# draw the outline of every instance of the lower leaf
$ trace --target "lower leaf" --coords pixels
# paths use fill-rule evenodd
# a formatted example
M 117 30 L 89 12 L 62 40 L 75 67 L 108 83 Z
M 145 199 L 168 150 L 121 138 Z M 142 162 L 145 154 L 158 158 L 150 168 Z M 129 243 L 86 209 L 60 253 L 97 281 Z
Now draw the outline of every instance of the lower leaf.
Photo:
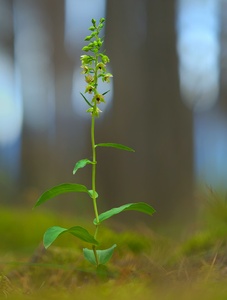
M 47 230 L 44 235 L 43 240 L 44 247 L 47 249 L 61 234 L 66 233 L 70 233 L 80 239 L 86 242 L 96 245 L 98 245 L 98 243 L 90 233 L 84 228 L 79 226 L 75 226 L 68 229 L 63 228 L 58 226 L 54 226 L 47 229 Z
M 110 260 L 117 245 L 115 243 L 113 246 L 107 249 L 101 250 L 96 250 L 96 252 L 99 266 L 101 264 L 103 265 L 107 263 Z M 96 259 L 95 256 L 94 251 L 86 248 L 84 248 L 83 251 L 84 257 L 91 263 L 95 265 L 97 265 Z

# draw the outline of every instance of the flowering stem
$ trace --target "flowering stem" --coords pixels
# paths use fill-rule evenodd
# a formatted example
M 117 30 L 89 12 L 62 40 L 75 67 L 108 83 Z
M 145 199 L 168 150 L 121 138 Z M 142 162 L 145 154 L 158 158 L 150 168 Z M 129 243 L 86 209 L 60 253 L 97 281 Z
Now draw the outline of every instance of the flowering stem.
M 93 159 L 92 170 L 92 185 L 93 195 L 92 200 L 93 198 L 93 203 L 94 211 L 97 223 L 96 226 L 96 228 L 94 236 L 95 240 L 97 238 L 99 223 L 99 219 L 97 206 L 96 195 L 95 190 L 96 192 L 96 163 L 97 165 L 96 158 L 95 139 L 95 135 L 94 137 L 95 131 L 95 116 L 93 112 L 92 116 L 91 125 L 91 134 L 92 152 Z M 92 246 L 94 247 L 92 247 L 96 261 L 97 267 L 99 263 L 98 261 L 98 258 L 95 245 Z
M 91 135 L 92 155 L 92 163 L 93 161 L 92 168 L 92 185 L 93 195 L 92 200 L 93 198 L 93 204 L 95 216 L 97 222 L 96 224 L 96 228 L 94 236 L 95 240 L 97 238 L 99 223 L 99 217 L 96 198 L 96 192 L 95 194 L 96 188 L 96 163 L 97 165 L 96 157 L 95 138 L 95 118 L 96 118 L 95 114 L 96 106 L 97 105 L 95 102 L 94 106 L 94 110 L 92 114 L 91 125 Z M 98 261 L 98 258 L 95 245 L 92 246 L 93 250 L 96 261 L 97 267 L 99 263 Z M 97 84 L 97 71 L 95 71 L 94 82 L 95 80 L 95 88 Z M 95 93 L 97 93 L 96 91 L 96 87 L 95 89 Z M 97 62 L 97 58 L 96 56 L 96 60 Z
M 95 138 L 95 114 L 97 103 L 95 102 L 94 106 L 94 110 L 92 114 L 91 127 L 91 135 L 92 153 L 93 158 L 92 171 L 92 181 L 93 199 L 93 203 L 95 215 L 97 222 L 99 224 L 98 210 L 97 207 L 96 197 L 95 193 L 96 189 L 96 163 L 97 165 L 96 157 Z M 98 57 L 96 54 L 95 61 L 95 68 L 94 81 L 95 91 L 95 95 L 97 94 L 97 90 L 96 89 L 98 81 L 97 73 L 97 69 L 96 66 L 98 61 Z M 96 224 L 96 229 L 95 238 L 96 238 L 98 227 L 98 225 L 97 225 Z
M 91 103 L 87 100 L 83 94 L 81 94 L 86 102 L 90 106 L 87 112 L 91 113 L 91 135 L 92 157 L 92 197 L 94 210 L 96 221 L 96 228 L 94 236 L 95 240 L 97 238 L 98 230 L 100 224 L 96 198 L 97 198 L 96 187 L 96 165 L 97 163 L 96 158 L 95 135 L 95 118 L 98 117 L 101 111 L 98 106 L 101 102 L 105 102 L 104 95 L 108 92 L 102 93 L 102 94 L 98 92 L 98 81 L 100 77 L 103 82 L 109 82 L 109 78 L 113 76 L 109 73 L 106 73 L 106 65 L 109 61 L 108 56 L 100 52 L 100 49 L 103 43 L 103 39 L 99 37 L 100 32 L 104 25 L 105 20 L 106 19 L 102 18 L 97 26 L 96 20 L 92 19 L 92 25 L 89 29 L 92 33 L 84 39 L 88 41 L 88 45 L 83 47 L 82 50 L 86 52 L 93 52 L 93 55 L 82 55 L 81 58 L 82 64 L 83 74 L 85 74 L 85 79 L 87 86 L 85 89 L 85 93 L 93 94 L 93 97 Z M 92 247 L 96 261 L 97 266 L 99 264 L 98 257 L 95 244 Z

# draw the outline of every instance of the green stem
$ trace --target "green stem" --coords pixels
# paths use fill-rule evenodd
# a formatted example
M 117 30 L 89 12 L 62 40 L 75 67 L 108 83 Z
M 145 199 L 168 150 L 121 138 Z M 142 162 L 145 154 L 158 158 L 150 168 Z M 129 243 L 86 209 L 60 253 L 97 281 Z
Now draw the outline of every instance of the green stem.
M 96 107 L 97 103 L 95 101 L 94 106 L 94 110 L 92 114 L 91 127 L 91 134 L 92 154 L 92 162 L 93 160 L 92 169 L 92 180 L 93 200 L 93 204 L 95 216 L 97 223 L 95 232 L 94 236 L 95 240 L 97 238 L 99 223 L 99 217 L 96 198 L 95 192 L 96 190 L 96 163 L 97 165 L 96 157 L 95 138 L 95 115 Z M 97 92 L 97 86 L 98 80 L 97 71 L 96 67 L 98 63 L 98 55 L 96 55 L 95 60 L 95 66 L 94 83 L 95 89 L 94 93 L 96 96 Z M 92 246 L 92 247 L 96 261 L 97 267 L 99 264 L 99 263 L 95 245 Z
M 95 192 L 96 190 L 96 157 L 95 140 L 95 136 L 94 138 L 95 133 L 94 128 L 95 130 L 95 116 L 93 112 L 92 116 L 91 127 L 91 134 L 92 152 L 92 163 L 93 161 L 92 168 L 92 182 L 93 198 L 93 203 L 95 215 L 97 222 L 98 225 L 99 223 L 99 219 L 97 205 Z
M 95 240 L 97 238 L 99 223 L 99 217 L 96 198 L 95 192 L 96 190 L 96 158 L 95 139 L 95 116 L 93 112 L 92 116 L 91 127 L 91 134 L 92 152 L 93 159 L 92 170 L 92 185 L 93 195 L 92 200 L 93 198 L 93 204 L 95 216 L 97 221 L 96 230 L 94 236 Z M 97 267 L 99 263 L 96 250 L 96 246 L 94 245 L 92 246 L 95 257 L 97 265 Z
M 94 254 L 97 266 L 99 265 L 98 255 L 97 254 L 96 247 L 94 244 L 92 247 Z

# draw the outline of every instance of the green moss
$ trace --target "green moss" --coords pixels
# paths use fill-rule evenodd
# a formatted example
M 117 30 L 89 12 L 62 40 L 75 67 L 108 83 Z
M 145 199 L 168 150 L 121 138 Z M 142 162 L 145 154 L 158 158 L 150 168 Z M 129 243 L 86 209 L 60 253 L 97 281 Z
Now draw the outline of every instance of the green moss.
M 31 210 L 29 211 L 18 209 L 12 209 L 1 207 L 0 210 L 0 226 L 1 246 L 0 251 L 13 250 L 24 252 L 25 251 L 30 251 L 38 246 L 42 241 L 43 235 L 47 228 L 51 226 L 58 225 L 69 227 L 75 225 L 73 222 L 66 217 L 51 213 L 47 211 L 45 212 L 35 211 Z M 56 245 L 69 245 L 69 247 L 75 244 L 75 238 L 68 236 L 66 237 L 62 236 L 56 243 Z M 83 225 L 86 221 L 78 219 L 78 223 Z
M 225 217 L 220 217 L 217 211 L 210 207 L 200 213 L 198 225 L 190 236 L 181 241 L 158 235 L 145 228 L 136 231 L 121 228 L 120 232 L 101 225 L 99 234 L 102 238 L 100 248 L 109 247 L 116 242 L 117 246 L 113 258 L 104 269 L 97 270 L 83 259 L 82 248 L 87 245 L 70 235 L 61 236 L 46 252 L 40 245 L 44 231 L 50 226 L 59 225 L 67 227 L 75 224 L 74 220 L 67 217 L 40 211 L 27 211 L 4 208 L 0 209 L 0 230 L 1 240 L 0 251 L 1 255 L 0 270 L 3 273 L 0 278 L 0 298 L 8 293 L 10 299 L 82 299 L 131 299 L 159 299 L 163 300 L 182 299 L 186 300 L 192 299 L 226 299 L 227 295 L 226 262 L 226 256 L 227 246 Z M 94 230 L 93 225 L 83 220 L 77 219 L 77 224 L 87 227 L 90 231 Z
M 211 232 L 207 231 L 203 231 L 195 234 L 188 240 L 183 244 L 182 249 L 183 254 L 190 255 L 197 253 L 197 254 L 202 252 L 207 251 L 214 245 L 215 241 L 215 240 Z

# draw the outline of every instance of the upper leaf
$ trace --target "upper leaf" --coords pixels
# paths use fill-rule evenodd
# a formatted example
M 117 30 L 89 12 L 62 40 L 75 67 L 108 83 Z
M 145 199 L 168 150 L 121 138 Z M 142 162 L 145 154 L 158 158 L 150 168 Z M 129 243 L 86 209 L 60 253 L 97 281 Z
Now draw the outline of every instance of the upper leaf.
M 81 95 L 87 104 L 91 107 L 93 107 L 93 105 L 88 101 L 84 95 L 80 92 Z
M 96 144 L 95 147 L 110 147 L 119 149 L 131 152 L 135 152 L 135 150 L 131 148 L 121 144 L 115 143 L 98 143 L 100 144 Z
M 96 245 L 98 245 L 98 243 L 90 233 L 84 228 L 79 226 L 75 226 L 68 229 L 63 228 L 58 226 L 54 226 L 47 229 L 47 230 L 44 235 L 43 240 L 44 247 L 47 249 L 61 234 L 66 233 L 70 233 L 80 239 L 86 242 Z
M 36 207 L 58 195 L 70 192 L 84 192 L 89 194 L 89 192 L 86 186 L 80 184 L 64 183 L 63 183 L 50 189 L 43 193 L 37 201 L 34 207 Z
M 79 168 L 83 168 L 84 167 L 88 164 L 93 164 L 93 162 L 87 159 L 83 159 L 79 161 L 75 164 L 73 171 L 73 174 L 75 174 Z
M 152 215 L 155 211 L 155 209 L 151 206 L 146 203 L 142 202 L 137 202 L 139 203 L 134 203 L 126 204 L 116 208 L 112 208 L 112 209 L 100 214 L 99 217 L 99 223 L 100 223 L 105 220 L 108 219 L 113 216 L 127 210 L 133 210 L 144 213 L 150 215 Z M 97 224 L 97 222 L 96 217 L 93 222 L 96 226 Z
M 107 93 L 111 91 L 109 90 L 101 94 L 103 95 L 103 96 L 107 94 Z

